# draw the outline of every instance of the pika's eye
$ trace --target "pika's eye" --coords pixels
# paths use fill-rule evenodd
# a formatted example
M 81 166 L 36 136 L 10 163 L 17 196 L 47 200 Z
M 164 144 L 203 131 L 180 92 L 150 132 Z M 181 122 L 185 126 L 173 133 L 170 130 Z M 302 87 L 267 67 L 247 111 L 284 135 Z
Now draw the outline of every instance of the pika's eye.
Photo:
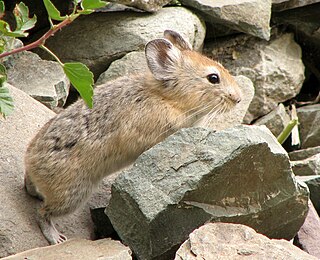
M 213 74 L 209 74 L 207 77 L 208 81 L 213 84 L 218 84 L 220 83 L 220 79 L 218 74 L 214 73 Z

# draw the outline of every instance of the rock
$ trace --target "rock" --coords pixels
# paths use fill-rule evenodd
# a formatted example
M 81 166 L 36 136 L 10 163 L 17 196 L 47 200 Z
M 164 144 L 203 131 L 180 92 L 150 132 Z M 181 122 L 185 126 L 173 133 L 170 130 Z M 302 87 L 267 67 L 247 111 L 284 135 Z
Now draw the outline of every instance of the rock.
M 275 12 L 273 14 L 273 23 L 283 26 L 284 25 L 291 31 L 295 34 L 295 38 L 303 50 L 303 55 L 304 63 L 307 69 L 312 73 L 311 76 L 315 77 L 319 83 L 320 79 L 320 62 L 319 64 L 320 56 L 320 22 L 319 18 L 320 2 L 316 3 L 302 7 L 280 12 L 279 13 Z M 313 100 L 317 95 L 319 91 L 319 87 L 316 86 L 320 84 L 315 83 L 310 88 L 314 95 L 308 100 Z M 306 1 L 300 0 L 290 1 L 290 3 L 295 4 L 301 4 L 316 2 L 317 1 L 307 0 Z
M 186 240 L 190 232 L 207 222 L 228 222 L 245 224 L 272 238 L 282 238 L 291 239 L 302 225 L 307 212 L 308 193 L 307 188 L 297 184 L 293 176 L 287 154 L 271 133 L 266 127 L 248 126 L 238 126 L 238 127 L 217 132 L 202 128 L 195 128 L 183 129 L 147 151 L 140 156 L 132 167 L 121 173 L 112 186 L 112 195 L 106 212 L 119 236 L 135 253 L 139 259 L 153 259 L 158 258 L 171 259 L 179 245 Z
M 222 62 L 233 74 L 246 76 L 252 80 L 255 88 L 255 95 L 249 107 L 248 113 L 245 118 L 245 122 L 248 123 L 255 119 L 265 115 L 275 109 L 279 104 L 296 96 L 299 92 L 302 86 L 304 79 L 304 66 L 301 59 L 301 48 L 295 42 L 292 34 L 284 34 L 268 42 L 247 36 L 238 36 L 233 39 L 217 41 L 213 43 L 209 43 L 205 45 L 204 53 L 213 58 L 220 57 L 224 57 Z
M 221 130 L 238 125 L 242 123 L 245 115 L 252 100 L 254 95 L 254 87 L 252 82 L 249 78 L 240 75 L 235 77 L 235 78 L 241 89 L 242 93 L 242 98 L 241 102 L 236 105 L 232 110 L 226 113 L 215 116 L 212 120 L 209 115 L 199 122 L 198 126 L 207 126 L 215 130 Z M 211 124 L 210 122 L 211 119 Z
M 285 10 L 290 9 L 301 7 L 308 5 L 309 5 L 320 2 L 319 0 L 272 0 L 272 10 L 278 12 L 276 11 L 281 11 Z
M 109 239 L 103 239 L 95 241 L 91 241 L 83 239 L 75 239 L 67 241 L 61 244 L 39 248 L 33 249 L 8 257 L 3 259 L 9 260 L 30 259 L 37 260 L 48 259 L 46 260 L 55 259 L 61 259 L 76 260 L 80 259 L 87 260 L 106 259 L 111 260 L 131 260 L 131 250 L 127 247 L 123 245 L 118 241 L 116 241 Z
M 244 225 L 221 223 L 209 223 L 195 230 L 189 235 L 189 239 L 185 242 L 182 245 L 176 253 L 175 260 L 217 259 L 268 259 L 305 260 L 318 259 L 309 255 L 285 240 L 270 239 L 263 235 L 257 233 L 251 228 Z
M 46 41 L 46 46 L 52 50 L 63 61 L 77 61 L 82 62 L 88 66 L 92 71 L 96 78 L 110 66 L 111 62 L 122 57 L 129 52 L 134 51 L 143 51 L 146 43 L 151 40 L 159 37 L 163 37 L 164 30 L 169 29 L 177 31 L 192 43 L 194 49 L 199 50 L 202 46 L 205 35 L 205 25 L 197 16 L 187 9 L 180 7 L 170 7 L 161 9 L 158 13 L 153 14 L 129 12 L 94 13 L 88 16 L 81 17 Z M 81 34 L 75 34 L 74 31 L 81 31 Z M 63 48 L 59 47 L 61 42 L 63 42 Z
M 310 198 L 314 206 L 318 213 L 319 215 L 320 213 L 320 176 L 318 175 L 314 175 L 312 176 L 296 176 L 297 179 L 304 182 L 308 187 L 310 192 Z
M 172 0 L 114 0 L 110 1 L 113 2 L 129 6 L 144 10 L 150 12 L 156 12 L 160 10 L 163 6 L 168 4 Z
M 51 117 L 55 115 L 53 112 L 23 92 L 9 85 L 9 90 L 15 102 L 15 110 L 6 120 L 0 122 L 0 129 L 1 133 L 0 138 L 0 195 L 1 199 L 0 210 L 0 257 L 3 257 L 33 248 L 48 245 L 37 224 L 35 218 L 35 213 L 36 209 L 39 205 L 39 201 L 29 196 L 24 189 L 24 154 L 29 141 Z M 93 226 L 90 219 L 89 208 L 57 221 L 58 228 L 70 238 L 76 237 L 89 239 L 93 237 Z
M 103 72 L 99 77 L 96 83 L 96 85 L 104 84 L 105 83 L 118 77 L 125 75 L 131 74 L 135 74 L 147 69 L 147 64 L 146 62 L 145 53 L 141 51 L 142 52 L 130 52 L 120 59 L 116 60 L 112 62 L 107 71 Z
M 294 161 L 291 162 L 293 172 L 297 175 L 303 176 L 310 175 L 320 175 L 320 153 L 307 158 L 302 160 Z
M 213 1 L 191 0 L 181 0 L 180 2 L 184 5 L 189 6 L 199 11 L 201 16 L 208 22 L 219 27 L 219 24 L 226 25 L 231 28 L 269 41 L 270 35 L 270 28 L 269 26 L 271 14 L 271 0 L 260 1 L 258 0 L 227 0 Z M 251 11 L 255 9 L 255 13 Z
M 290 158 L 291 161 L 302 160 L 310 157 L 317 154 L 320 154 L 320 146 L 316 146 L 318 147 L 313 147 L 300 150 L 293 151 L 288 154 Z
M 316 105 L 311 105 L 298 108 L 297 111 L 298 116 L 300 125 L 299 125 L 301 140 L 301 147 L 304 148 L 319 146 L 320 144 L 320 129 L 319 125 L 320 119 L 320 104 L 314 104 Z
M 287 113 L 283 104 L 281 103 L 280 103 L 277 108 L 272 111 L 266 115 L 260 118 L 256 121 L 255 120 L 254 125 L 264 125 L 272 132 L 275 137 L 279 136 L 280 134 L 290 121 L 290 117 Z
M 319 245 L 320 237 L 320 219 L 311 201 L 309 201 L 309 210 L 305 221 L 303 225 L 298 232 L 296 237 L 295 238 L 295 244 L 301 248 L 303 250 L 311 255 L 315 256 L 318 259 L 320 259 L 320 249 Z
M 22 52 L 8 57 L 4 64 L 7 70 L 8 82 L 31 96 L 51 109 L 52 109 L 58 106 L 62 107 L 65 103 L 69 92 L 70 83 L 58 62 L 42 60 L 37 54 L 27 51 Z

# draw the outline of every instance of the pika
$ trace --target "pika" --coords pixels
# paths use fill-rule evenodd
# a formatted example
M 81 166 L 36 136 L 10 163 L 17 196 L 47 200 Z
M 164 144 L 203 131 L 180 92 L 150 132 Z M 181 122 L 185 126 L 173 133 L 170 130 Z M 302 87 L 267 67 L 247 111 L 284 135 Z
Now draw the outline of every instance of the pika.
M 152 40 L 145 45 L 145 55 L 149 70 L 134 76 L 125 76 L 100 86 L 95 89 L 93 109 L 89 109 L 82 100 L 79 100 L 45 124 L 28 146 L 25 157 L 25 184 L 27 192 L 31 195 L 40 197 L 44 200 L 38 211 L 38 222 L 43 234 L 50 244 L 63 243 L 67 238 L 56 229 L 53 222 L 54 218 L 71 213 L 84 204 L 102 179 L 107 176 L 132 163 L 139 155 L 179 129 L 195 125 L 206 115 L 211 115 L 228 111 L 241 101 L 241 91 L 234 79 L 222 65 L 192 50 L 191 46 L 179 33 L 169 30 L 165 30 L 163 38 Z

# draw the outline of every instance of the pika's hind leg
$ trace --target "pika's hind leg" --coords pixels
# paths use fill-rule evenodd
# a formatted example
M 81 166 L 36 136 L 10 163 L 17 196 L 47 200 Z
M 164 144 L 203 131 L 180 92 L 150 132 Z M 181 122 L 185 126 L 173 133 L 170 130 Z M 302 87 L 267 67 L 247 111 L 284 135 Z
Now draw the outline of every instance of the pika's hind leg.
M 56 244 L 61 243 L 67 240 L 67 237 L 59 232 L 56 228 L 52 220 L 55 217 L 63 216 L 73 212 L 86 202 L 92 192 L 92 186 L 87 181 L 85 186 L 80 185 L 75 181 L 65 189 L 61 190 L 50 190 L 50 192 L 46 191 L 44 195 L 44 201 L 42 207 L 38 211 L 38 224 L 41 229 L 43 234 L 50 244 Z
M 58 231 L 55 226 L 51 218 L 51 217 L 46 216 L 46 217 L 41 214 L 39 209 L 38 224 L 43 234 L 47 240 L 51 245 L 56 244 L 58 244 L 66 241 L 67 239 L 67 237 Z

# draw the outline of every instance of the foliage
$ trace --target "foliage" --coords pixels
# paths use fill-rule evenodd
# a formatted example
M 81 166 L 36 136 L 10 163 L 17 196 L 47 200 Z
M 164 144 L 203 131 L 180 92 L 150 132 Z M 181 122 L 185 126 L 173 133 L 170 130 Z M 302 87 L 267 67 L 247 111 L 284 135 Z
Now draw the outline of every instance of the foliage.
M 44 35 L 34 42 L 20 48 L 12 49 L 10 44 L 14 38 L 21 37 L 28 37 L 28 32 L 27 31 L 34 27 L 37 19 L 35 15 L 33 17 L 29 17 L 29 8 L 22 2 L 16 5 L 13 12 L 16 22 L 16 26 L 15 31 L 11 29 L 8 23 L 1 19 L 4 15 L 5 11 L 4 1 L 0 1 L 0 61 L 5 57 L 19 52 L 32 49 L 37 47 L 41 47 L 53 56 L 59 63 L 62 67 L 66 75 L 89 107 L 92 108 L 93 104 L 93 75 L 90 71 L 84 64 L 75 62 L 71 63 L 62 63 L 57 56 L 44 46 L 46 40 L 60 29 L 74 21 L 78 16 L 92 13 L 95 9 L 103 7 L 107 4 L 105 1 L 97 0 L 83 0 L 79 2 L 78 0 L 73 0 L 73 10 L 71 14 L 63 16 L 62 17 L 59 11 L 50 0 L 43 0 L 43 2 L 47 11 L 50 24 L 50 28 Z M 7 78 L 4 66 L 0 63 L 0 115 L 7 117 L 13 110 L 13 101 L 9 94 L 8 90 L 4 84 Z M 59 21 L 55 25 L 54 21 Z

